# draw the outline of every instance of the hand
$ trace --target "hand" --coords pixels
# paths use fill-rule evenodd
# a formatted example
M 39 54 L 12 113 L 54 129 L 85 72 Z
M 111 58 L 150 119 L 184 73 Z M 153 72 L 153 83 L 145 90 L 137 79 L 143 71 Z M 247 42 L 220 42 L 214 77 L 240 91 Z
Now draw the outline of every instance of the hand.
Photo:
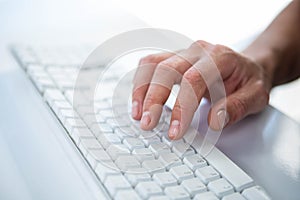
M 220 130 L 226 126 L 234 123 L 251 114 L 261 111 L 268 103 L 271 80 L 270 75 L 266 74 L 264 68 L 246 56 L 238 53 L 225 46 L 219 45 L 214 45 L 204 41 L 197 41 L 187 49 L 183 50 L 176 54 L 170 53 L 163 53 L 150 55 L 141 59 L 134 80 L 134 84 L 132 98 L 132 117 L 136 120 L 141 120 L 141 128 L 145 130 L 152 130 L 157 124 L 161 115 L 162 107 L 170 95 L 171 89 L 174 84 L 180 84 L 180 89 L 173 110 L 168 134 L 171 139 L 178 139 L 182 137 L 189 126 L 202 98 L 209 97 L 206 82 L 215 82 L 215 74 L 211 73 L 211 75 L 205 83 L 204 78 L 201 74 L 201 70 L 210 70 L 215 64 L 219 71 L 224 84 L 227 98 L 225 103 L 225 99 L 221 99 L 210 109 L 208 117 L 208 123 L 211 128 L 215 130 Z

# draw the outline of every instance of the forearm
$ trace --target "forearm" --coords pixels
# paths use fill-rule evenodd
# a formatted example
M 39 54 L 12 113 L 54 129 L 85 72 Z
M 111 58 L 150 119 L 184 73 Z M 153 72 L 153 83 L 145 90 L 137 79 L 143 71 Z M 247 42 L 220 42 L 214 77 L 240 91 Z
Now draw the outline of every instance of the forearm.
M 265 68 L 266 74 L 270 80 L 271 86 L 282 84 L 295 79 L 300 76 L 300 0 L 294 0 L 282 11 L 262 34 L 248 47 L 243 51 L 244 54 L 263 66 Z

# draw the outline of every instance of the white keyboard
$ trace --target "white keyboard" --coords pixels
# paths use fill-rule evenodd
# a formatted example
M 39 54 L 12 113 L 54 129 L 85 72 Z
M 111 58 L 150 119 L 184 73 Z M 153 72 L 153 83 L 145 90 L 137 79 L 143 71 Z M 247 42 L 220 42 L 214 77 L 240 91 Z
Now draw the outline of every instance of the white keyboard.
M 119 112 L 117 116 L 112 112 L 112 106 L 109 96 L 104 92 L 96 97 L 94 107 L 96 111 L 95 118 L 92 117 L 93 113 L 84 110 L 89 103 L 73 106 L 74 85 L 80 66 L 92 50 L 84 47 L 54 48 L 48 48 L 20 46 L 12 48 L 12 52 L 39 92 L 64 127 L 66 132 L 78 149 L 112 199 L 141 199 L 162 200 L 166 199 L 225 200 L 266 200 L 270 198 L 263 189 L 259 186 L 242 170 L 215 147 L 208 155 L 203 156 L 197 149 L 197 144 L 201 145 L 202 139 L 198 134 L 192 144 L 187 137 L 175 142 L 168 139 L 167 133 L 171 111 L 165 109 L 158 127 L 152 131 L 143 131 L 139 129 L 139 123 L 129 118 L 127 104 L 118 104 Z M 109 87 L 115 80 L 119 72 L 115 72 L 105 83 Z M 93 73 L 92 71 L 98 69 L 89 69 L 86 73 Z M 188 132 L 196 132 L 191 127 Z M 116 124 L 115 117 L 119 118 Z

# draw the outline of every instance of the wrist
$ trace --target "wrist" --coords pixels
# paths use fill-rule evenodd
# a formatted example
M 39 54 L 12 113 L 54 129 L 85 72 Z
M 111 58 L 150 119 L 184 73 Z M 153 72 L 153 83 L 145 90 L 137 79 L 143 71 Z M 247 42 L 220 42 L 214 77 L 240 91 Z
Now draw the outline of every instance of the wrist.
M 269 90 L 274 86 L 276 85 L 276 78 L 275 73 L 278 65 L 280 53 L 274 49 L 272 48 L 260 47 L 256 47 L 250 46 L 241 53 L 262 67 L 266 80 L 268 83 L 268 88 Z

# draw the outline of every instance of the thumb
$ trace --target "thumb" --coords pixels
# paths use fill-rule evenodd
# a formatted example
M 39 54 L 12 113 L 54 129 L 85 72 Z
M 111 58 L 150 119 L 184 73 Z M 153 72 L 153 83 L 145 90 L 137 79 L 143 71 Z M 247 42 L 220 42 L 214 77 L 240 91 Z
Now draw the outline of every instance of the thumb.
M 220 130 L 230 124 L 234 124 L 245 117 L 250 114 L 256 113 L 260 111 L 268 104 L 269 96 L 268 92 L 264 88 L 260 82 L 252 84 L 245 87 L 241 88 L 224 99 L 219 100 L 210 110 L 208 116 L 208 123 L 210 127 L 214 130 Z

